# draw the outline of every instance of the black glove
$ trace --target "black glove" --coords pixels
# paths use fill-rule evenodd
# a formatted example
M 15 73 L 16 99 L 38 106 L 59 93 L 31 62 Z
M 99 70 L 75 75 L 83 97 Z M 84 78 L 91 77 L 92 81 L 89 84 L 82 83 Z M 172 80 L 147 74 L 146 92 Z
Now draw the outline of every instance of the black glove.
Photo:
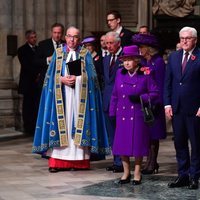
M 140 103 L 140 96 L 134 95 L 130 95 L 129 98 L 132 103 Z

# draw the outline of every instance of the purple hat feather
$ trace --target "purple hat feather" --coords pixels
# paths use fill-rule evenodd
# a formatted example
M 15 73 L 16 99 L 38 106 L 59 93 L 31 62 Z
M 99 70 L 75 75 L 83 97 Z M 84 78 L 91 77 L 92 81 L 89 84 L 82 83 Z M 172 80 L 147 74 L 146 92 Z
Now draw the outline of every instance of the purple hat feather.
M 89 36 L 85 37 L 81 43 L 83 44 L 92 43 L 96 42 L 96 38 L 93 36 Z
M 141 45 L 145 45 L 153 47 L 159 48 L 159 44 L 157 39 L 154 35 L 150 34 L 135 34 L 132 38 L 133 45 L 134 44 L 139 46 Z

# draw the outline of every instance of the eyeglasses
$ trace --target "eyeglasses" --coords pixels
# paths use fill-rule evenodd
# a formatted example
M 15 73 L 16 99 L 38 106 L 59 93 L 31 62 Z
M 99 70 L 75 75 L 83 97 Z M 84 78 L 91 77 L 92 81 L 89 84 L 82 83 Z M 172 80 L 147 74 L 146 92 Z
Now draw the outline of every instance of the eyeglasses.
M 111 22 L 117 19 L 115 18 L 111 19 L 107 19 L 107 22 Z
M 193 39 L 195 37 L 180 37 L 180 40 L 184 40 L 189 41 Z
M 70 39 L 79 39 L 79 36 L 78 35 L 74 35 L 74 36 L 68 34 L 68 35 L 65 36 L 68 37 Z

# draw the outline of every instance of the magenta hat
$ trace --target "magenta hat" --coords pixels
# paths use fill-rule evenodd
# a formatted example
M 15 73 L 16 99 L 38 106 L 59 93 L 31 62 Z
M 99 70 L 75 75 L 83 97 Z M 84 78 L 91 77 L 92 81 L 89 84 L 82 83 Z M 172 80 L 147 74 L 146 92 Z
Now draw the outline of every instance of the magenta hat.
M 92 43 L 96 42 L 96 38 L 93 36 L 88 36 L 84 38 L 81 43 L 83 44 Z
M 125 58 L 130 57 L 136 57 L 140 58 L 143 57 L 139 54 L 139 50 L 137 46 L 136 45 L 133 45 L 129 46 L 124 46 L 122 54 L 123 55 L 118 58 L 122 60 Z
M 132 40 L 133 44 L 140 46 L 141 45 L 145 45 L 153 47 L 159 48 L 159 44 L 157 39 L 154 35 L 150 34 L 135 34 L 134 36 L 133 34 Z

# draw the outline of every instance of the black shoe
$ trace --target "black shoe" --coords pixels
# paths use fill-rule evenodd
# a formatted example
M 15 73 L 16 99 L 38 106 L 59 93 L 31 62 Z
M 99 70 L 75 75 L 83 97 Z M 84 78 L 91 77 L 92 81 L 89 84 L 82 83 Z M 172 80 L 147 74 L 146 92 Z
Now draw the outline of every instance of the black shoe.
M 168 187 L 171 188 L 175 188 L 180 187 L 189 186 L 189 176 L 179 176 L 175 179 L 176 180 L 168 184 Z
M 113 171 L 113 173 L 119 173 L 124 172 L 123 166 L 116 166 L 115 164 Z
M 142 176 L 141 175 L 140 180 L 134 180 L 132 181 L 132 185 L 140 185 L 142 180 Z
M 116 183 L 121 184 L 125 184 L 130 183 L 131 178 L 131 174 L 125 179 L 121 179 Z
M 141 172 L 143 175 L 156 174 L 158 173 L 159 165 L 157 162 L 154 167 L 152 169 L 148 169 L 148 168 L 142 170 Z
M 199 185 L 198 180 L 192 179 L 191 178 L 189 184 L 188 189 L 198 189 Z
M 56 173 L 60 171 L 58 168 L 55 168 L 49 167 L 49 172 L 52 173 Z
M 113 171 L 115 166 L 113 164 L 112 166 L 106 167 L 106 171 Z

